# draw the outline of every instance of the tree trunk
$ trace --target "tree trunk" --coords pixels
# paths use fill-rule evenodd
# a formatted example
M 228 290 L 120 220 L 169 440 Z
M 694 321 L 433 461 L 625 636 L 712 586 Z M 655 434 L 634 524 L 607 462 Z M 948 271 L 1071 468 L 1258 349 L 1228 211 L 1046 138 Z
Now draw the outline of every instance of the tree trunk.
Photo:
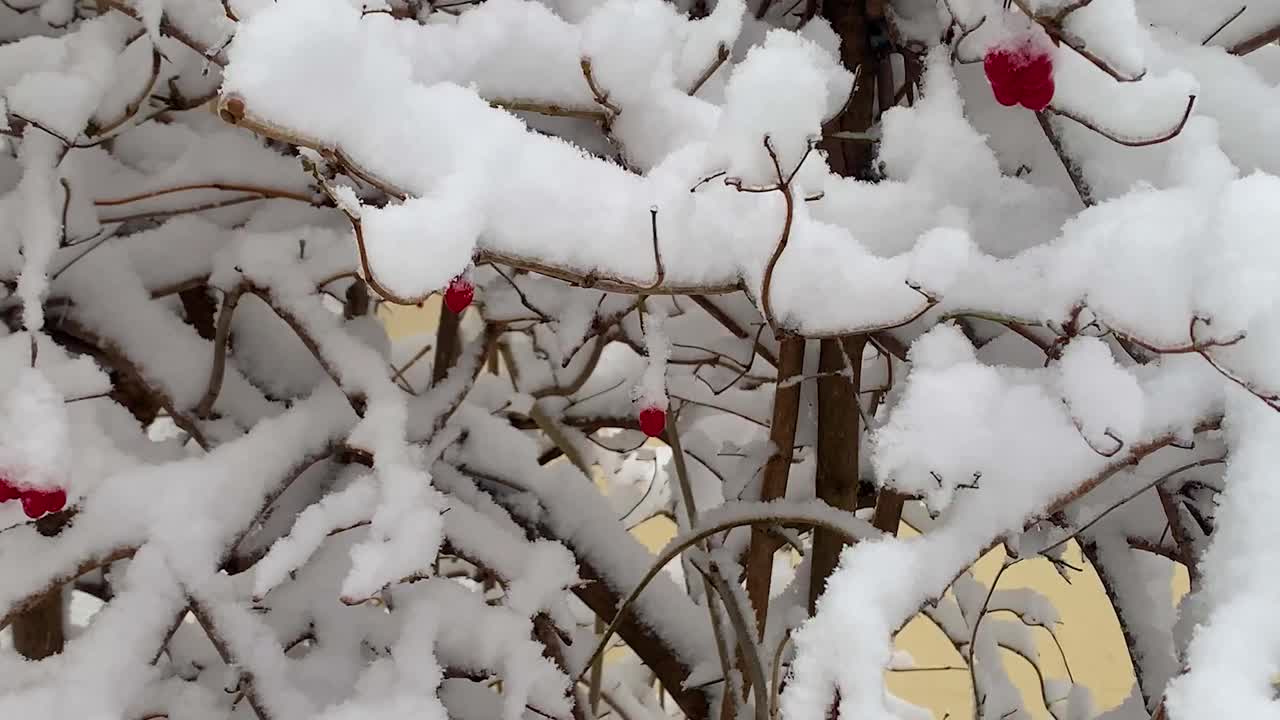
M 858 73 L 858 84 L 843 111 L 832 120 L 825 129 L 827 135 L 820 146 L 827 152 L 829 165 L 833 171 L 843 176 L 867 180 L 872 178 L 873 147 L 870 142 L 829 137 L 829 133 L 837 131 L 866 132 L 872 126 L 874 119 L 878 70 L 878 63 L 871 50 L 869 28 L 869 7 L 875 0 L 826 0 L 822 5 L 822 14 L 830 23 L 840 38 L 840 60 L 847 70 Z
M 775 391 L 770 437 L 775 447 L 774 453 L 765 465 L 760 496 L 760 500 L 768 502 L 785 496 L 793 453 L 801 396 L 801 377 L 803 373 L 805 341 L 802 337 L 789 336 L 782 339 L 779 352 L 778 385 Z M 773 555 L 781 542 L 763 527 L 753 526 L 745 571 L 747 593 L 756 614 L 757 631 L 763 639 L 768 608 L 773 568 Z
M 822 340 L 819 369 L 816 492 L 818 497 L 834 507 L 852 512 L 858 507 L 859 464 L 861 433 L 859 408 L 860 396 L 861 359 L 866 340 L 863 335 Z M 826 133 L 841 131 L 863 133 L 870 129 L 874 121 L 878 86 L 883 75 L 879 62 L 872 52 L 869 31 L 873 20 L 882 16 L 884 8 L 875 0 L 828 0 L 821 4 L 822 13 L 841 37 L 841 61 L 845 68 L 858 73 L 858 84 L 844 109 L 825 128 Z M 870 142 L 826 137 L 822 143 L 832 170 L 842 176 L 867 180 L 872 179 L 873 147 Z M 809 592 L 809 608 L 812 613 L 830 575 L 836 567 L 844 541 L 826 531 L 815 530 Z M 852 378 L 839 373 L 846 366 L 846 354 L 852 371 Z
M 23 657 L 33 660 L 43 659 L 61 652 L 65 642 L 64 615 L 61 586 L 54 588 L 40 598 L 38 602 L 29 609 L 15 617 L 12 626 L 14 647 Z
M 817 497 L 835 508 L 852 512 L 857 509 L 858 499 L 861 427 L 858 407 L 861 375 L 861 361 L 865 340 L 864 335 L 845 339 L 833 338 L 821 340 L 818 388 L 818 416 L 816 490 Z M 815 612 L 817 600 L 825 589 L 827 579 L 836 567 L 844 542 L 842 538 L 824 529 L 815 529 L 811 558 L 811 574 L 809 592 L 809 613 Z M 846 353 L 851 367 L 851 377 L 840 372 L 846 367 Z
M 52 588 L 24 611 L 14 617 L 11 626 L 15 650 L 24 657 L 33 660 L 43 659 L 61 653 L 65 643 L 65 622 L 62 589 L 60 585 Z M 71 512 L 66 510 L 44 516 L 35 522 L 36 529 L 43 537 L 53 537 L 60 533 L 70 520 Z

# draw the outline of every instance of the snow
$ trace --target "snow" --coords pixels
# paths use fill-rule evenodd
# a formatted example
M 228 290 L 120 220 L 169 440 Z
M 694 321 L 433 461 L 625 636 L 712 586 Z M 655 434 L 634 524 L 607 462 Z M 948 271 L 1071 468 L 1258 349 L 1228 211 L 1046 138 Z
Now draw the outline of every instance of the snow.
M 526 481 L 542 506 L 554 537 L 565 543 L 581 561 L 585 560 L 620 597 L 624 597 L 636 587 L 650 565 L 651 555 L 617 523 L 604 498 L 587 485 L 576 471 L 548 466 Z M 705 661 L 714 662 L 715 652 L 709 630 L 701 619 L 705 616 L 666 577 L 658 577 L 637 600 L 636 613 L 691 669 Z M 528 473 L 530 456 L 537 454 L 525 438 L 511 438 L 504 458 L 467 456 L 467 465 L 474 471 L 502 476 L 504 468 L 523 468 L 523 473 Z M 455 415 L 475 433 L 494 423 L 491 418 L 465 406 Z
M 0 402 L 0 473 L 11 482 L 29 487 L 46 488 L 60 487 L 68 471 L 68 458 L 65 452 L 70 440 L 69 421 L 63 397 L 39 370 L 24 367 L 14 374 Z
M 1168 599 L 1172 567 L 1145 553 L 1128 553 L 1122 537 L 1099 537 L 1093 556 L 1102 575 L 1115 593 L 1118 615 L 1124 618 L 1125 627 L 1132 628 L 1135 646 L 1134 658 L 1141 680 L 1141 690 L 1145 696 L 1160 697 L 1170 679 L 1177 675 L 1180 669 L 1178 656 L 1175 652 L 1172 633 L 1174 614 Z
M 775 30 L 767 35 L 764 43 L 753 48 L 735 69 L 726 88 L 725 111 L 711 149 L 717 165 L 723 165 L 730 177 L 739 178 L 747 185 L 769 185 L 779 181 L 772 157 L 759 147 L 764 137 L 770 138 L 779 163 L 785 174 L 792 173 L 808 153 L 810 140 L 819 135 L 822 122 L 832 113 L 830 106 L 842 104 L 828 98 L 828 89 L 823 73 L 822 52 L 816 45 L 785 31 Z M 841 71 L 846 81 L 843 88 L 835 93 L 836 98 L 846 97 L 852 86 L 852 77 L 845 71 Z
M 270 589 L 284 580 L 288 574 L 302 565 L 320 546 L 330 533 L 367 521 L 376 506 L 376 486 L 368 475 L 354 481 L 341 491 L 328 495 L 321 501 L 307 507 L 296 519 L 288 536 L 277 541 L 266 555 L 254 567 L 254 598 L 262 599 Z
M 1099 55 L 1115 70 L 1127 77 L 1136 77 L 1144 72 L 1144 59 L 1140 43 L 1136 42 L 1142 27 L 1133 0 L 1114 0 L 1110 2 L 1088 3 L 1071 12 L 1064 24 L 1064 29 L 1078 37 L 1087 39 L 1088 50 Z
M 26 168 L 16 192 L 23 202 L 16 227 L 21 233 L 23 255 L 27 260 L 18 279 L 16 292 L 23 301 L 23 324 L 29 332 L 38 332 L 44 325 L 43 302 L 47 292 L 50 262 L 59 242 L 59 211 L 55 205 L 56 183 L 54 173 L 58 148 L 55 138 L 32 127 L 23 133 L 34 136 L 23 143 L 20 152 L 20 163 Z
M 66 141 L 73 140 L 82 132 L 113 78 L 116 62 L 129 26 L 113 14 L 80 25 L 76 31 L 55 41 L 40 37 L 23 40 L 6 48 L 3 65 L 14 73 L 0 76 L 0 88 L 6 97 L 10 112 L 39 124 Z
M 1204 584 L 1192 600 L 1204 619 L 1185 652 L 1185 672 L 1169 684 L 1166 704 L 1173 719 L 1191 718 L 1211 707 L 1230 707 L 1232 711 L 1263 717 L 1272 711 L 1273 656 L 1269 648 L 1279 629 L 1264 608 L 1274 589 L 1268 577 L 1252 572 L 1272 551 L 1270 535 L 1275 531 L 1256 514 L 1275 503 L 1274 484 L 1270 479 L 1271 452 L 1278 419 L 1274 412 L 1241 390 L 1232 389 L 1227 400 L 1230 419 L 1223 427 L 1231 452 L 1218 519 L 1218 529 L 1203 560 Z
M 1143 392 L 1138 379 L 1119 365 L 1106 344 L 1097 338 L 1081 337 L 1071 342 L 1064 348 L 1058 365 L 1060 389 L 1065 405 L 1091 446 L 1099 449 L 1104 453 L 1113 451 L 1113 445 L 1126 443 L 1126 438 L 1135 436 L 1143 426 Z
M 59 281 L 75 303 L 74 317 L 87 328 L 92 328 L 120 349 L 146 380 L 154 384 L 176 411 L 184 412 L 194 408 L 205 391 L 212 351 L 209 343 L 203 340 L 170 309 L 151 299 L 128 260 L 128 252 L 122 247 L 108 246 L 98 249 L 64 271 Z M 232 416 L 246 428 L 277 411 L 235 368 L 228 368 L 223 381 L 223 390 L 214 406 L 215 410 Z
M 939 596 L 952 580 L 1001 536 L 1020 531 L 1027 518 L 1071 492 L 1083 479 L 1116 471 L 1142 443 L 1167 442 L 1170 419 L 1181 426 L 1182 420 L 1144 414 L 1141 429 L 1112 460 L 1069 437 L 1077 432 L 1059 398 L 1052 397 L 1045 371 L 987 369 L 990 388 L 981 398 L 966 397 L 950 415 L 938 415 L 936 405 L 903 404 L 876 434 L 873 461 L 879 477 L 915 483 L 903 489 L 927 491 L 931 507 L 948 503 L 943 521 L 926 536 L 865 542 L 844 551 L 839 571 L 830 578 L 816 615 L 793 637 L 797 648 L 792 680 L 782 695 L 783 713 L 793 718 L 816 717 L 825 710 L 831 690 L 839 690 L 841 713 L 876 718 L 893 718 L 884 702 L 881 669 L 889 662 L 889 637 L 913 615 L 918 604 Z M 958 351 L 959 329 L 941 325 L 928 333 L 937 336 L 938 359 L 910 373 L 904 404 L 919 384 L 949 376 L 951 387 L 972 387 L 974 363 Z M 1154 380 L 1165 374 L 1165 382 L 1192 370 L 1172 364 L 1141 380 L 1143 394 L 1159 389 Z M 976 426 L 984 429 L 1000 449 L 974 452 L 973 443 L 964 441 Z M 931 450 L 928 455 L 910 455 L 879 450 L 910 445 Z M 1212 401 L 1197 410 L 1208 418 L 1215 410 Z M 960 437 L 960 442 L 939 445 L 939 438 Z M 936 489 L 927 490 L 926 480 L 935 475 Z
M 1280 22 L 1271 6 L 1205 2 L 1021 0 L 1007 13 L 995 0 L 893 2 L 888 42 L 920 43 L 912 63 L 890 52 L 894 89 L 919 67 L 921 84 L 875 119 L 871 181 L 835 176 L 827 155 L 858 139 L 819 138 L 870 70 L 842 66 L 840 27 L 780 5 L 757 21 L 755 2 L 669 3 L 662 0 L 491 0 L 473 4 L 323 0 L 144 0 L 106 5 L 51 0 L 0 10 L 0 473 L 24 486 L 66 488 L 69 511 L 37 525 L 13 502 L 0 504 L 0 616 L 9 621 L 47 590 L 73 582 L 111 595 L 90 609 L 72 589 L 74 624 L 63 653 L 34 663 L 0 650 L 0 717 L 86 718 L 570 718 L 585 700 L 598 611 L 626 601 L 632 654 L 602 671 L 607 705 L 635 720 L 698 715 L 732 688 L 709 617 L 730 621 L 692 574 L 713 557 L 723 600 L 751 615 L 738 578 L 753 526 L 770 525 L 807 553 L 814 524 L 851 540 L 810 617 L 811 561 L 777 553 L 760 652 L 766 675 L 787 673 L 781 720 L 842 716 L 881 720 L 927 717 L 928 711 L 884 690 L 896 632 L 923 611 L 972 667 L 978 707 L 988 716 L 1037 717 L 1002 661 L 1015 652 L 1041 671 L 1043 701 L 1058 720 L 1100 717 L 1088 687 L 1047 675 L 1035 642 L 1070 616 L 1034 590 L 980 579 L 973 562 L 1003 544 L 1006 567 L 1048 555 L 1068 578 L 1072 538 L 1098 569 L 1133 652 L 1141 687 L 1107 718 L 1148 718 L 1163 697 L 1169 719 L 1271 716 L 1275 628 L 1271 514 L 1280 342 L 1276 48 L 1233 54 Z M 861 377 L 861 480 L 907 497 L 903 518 L 923 534 L 901 539 L 874 530 L 875 509 L 842 513 L 815 499 L 820 439 L 818 338 L 872 333 Z M 998 106 L 979 64 L 980 51 L 1028 32 L 1052 54 L 1057 94 L 1044 115 Z M 421 328 L 392 341 L 384 303 L 428 303 L 460 272 L 480 290 L 461 324 L 453 368 L 432 367 L 450 339 Z M 757 503 L 777 389 L 800 383 L 795 455 L 783 500 Z M 678 412 L 696 518 L 677 496 L 669 449 L 635 431 L 638 405 Z M 629 531 L 638 521 L 675 515 L 678 537 L 656 557 Z M 791 333 L 810 341 L 802 375 L 778 383 L 779 345 Z M 1194 593 L 1175 610 L 1167 605 L 1171 560 L 1193 564 Z
M 432 580 L 423 588 L 421 602 L 436 607 L 448 606 L 456 615 L 457 622 L 441 624 L 436 640 L 439 653 L 457 658 L 459 667 L 501 669 L 505 678 L 503 698 L 503 719 L 514 720 L 521 718 L 526 702 L 554 716 L 562 716 L 568 713 L 568 678 L 542 655 L 542 646 L 528 638 L 532 629 L 529 620 L 504 607 L 486 605 L 479 594 L 465 589 L 454 583 Z
M 667 364 L 671 353 L 670 341 L 667 337 L 664 326 L 666 319 L 660 312 L 645 312 L 646 322 L 644 331 L 647 363 L 639 385 L 633 391 L 633 395 L 641 409 L 654 407 L 666 411 L 668 401 L 666 387 Z

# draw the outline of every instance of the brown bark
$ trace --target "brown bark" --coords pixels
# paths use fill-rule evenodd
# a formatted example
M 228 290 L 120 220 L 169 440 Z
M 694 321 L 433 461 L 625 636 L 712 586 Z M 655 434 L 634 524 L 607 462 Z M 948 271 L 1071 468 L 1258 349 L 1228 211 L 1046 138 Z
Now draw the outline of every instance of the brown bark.
M 13 641 L 15 650 L 24 657 L 33 660 L 43 659 L 61 653 L 66 640 L 64 609 L 61 584 L 54 584 L 45 592 L 23 608 L 12 620 Z M 67 524 L 71 516 L 71 512 L 64 511 L 43 516 L 36 523 L 37 532 L 46 537 L 56 536 Z
M 1237 43 L 1229 49 L 1229 53 L 1240 56 L 1247 55 L 1271 43 L 1280 41 L 1280 24 L 1277 24 Z
M 207 340 L 214 340 L 216 328 L 215 324 L 216 304 L 209 291 L 207 286 L 202 285 L 181 291 L 179 295 L 187 322 L 193 326 L 201 337 Z
M 845 69 L 859 72 L 859 82 L 843 111 L 824 129 L 828 132 L 840 131 L 866 132 L 873 124 L 878 71 L 873 60 L 870 44 L 867 0 L 826 0 L 822 5 L 822 14 L 830 23 L 841 39 L 840 58 Z M 872 143 L 866 142 L 850 141 L 827 137 L 820 146 L 828 152 L 828 162 L 833 171 L 843 176 L 870 180 L 874 153 Z
M 1146 709 L 1152 707 L 1153 696 L 1142 665 L 1137 661 L 1138 653 L 1137 638 L 1130 629 L 1133 609 L 1118 601 L 1115 589 L 1115 581 L 1105 565 L 1099 561 L 1099 553 L 1097 545 L 1089 540 L 1078 538 L 1081 553 L 1095 569 L 1103 589 L 1114 611 L 1121 629 L 1138 689 Z
M 835 508 L 853 512 L 858 502 L 860 443 L 860 419 L 858 409 L 862 351 L 865 345 L 865 337 L 822 339 L 820 351 L 818 389 L 818 417 L 816 491 L 817 497 Z M 811 558 L 811 575 L 809 591 L 809 608 L 812 613 L 830 575 L 836 569 L 844 540 L 824 529 L 815 529 Z M 846 365 L 846 348 L 851 367 L 852 377 L 839 373 Z
M 852 512 L 858 505 L 860 432 L 859 402 L 861 359 L 866 337 L 825 338 L 821 343 L 818 388 L 818 423 L 816 491 L 818 497 L 834 507 Z M 872 19 L 883 16 L 882 3 L 872 0 L 835 0 L 821 3 L 822 14 L 829 20 L 841 39 L 841 62 L 847 70 L 858 70 L 859 82 L 842 112 L 828 124 L 827 131 L 867 132 L 873 124 L 878 89 L 882 108 L 892 101 L 892 71 L 888 64 L 876 62 L 870 44 L 869 30 Z M 872 178 L 873 146 L 868 142 L 854 142 L 828 137 L 823 142 L 831 169 L 842 176 L 868 180 Z M 809 592 L 809 608 L 813 612 L 830 575 L 837 566 L 843 540 L 820 528 L 815 530 Z M 846 355 L 851 366 L 852 378 L 839 374 L 846 364 Z
M 533 638 L 544 646 L 543 656 L 552 661 L 558 668 L 567 673 L 568 669 L 564 656 L 563 642 L 554 624 L 545 613 L 533 617 Z M 571 691 L 568 696 L 571 704 L 571 712 L 573 720 L 586 720 L 586 716 L 582 708 L 576 700 L 577 694 Z
M 1195 556 L 1193 542 L 1182 519 L 1179 498 L 1162 483 L 1155 487 L 1168 522 L 1173 539 L 1177 548 L 1177 560 L 1187 568 L 1191 590 L 1198 589 L 1200 582 L 1199 566 Z
M 764 468 L 760 499 L 767 502 L 785 496 L 794 448 L 801 394 L 801 383 L 799 379 L 803 372 L 805 338 L 789 336 L 781 340 L 779 353 L 778 386 L 775 392 L 770 438 L 776 449 Z M 756 614 L 757 631 L 763 639 L 771 585 L 774 553 L 781 544 L 775 535 L 760 527 L 753 527 L 746 565 L 746 579 L 747 593 Z
M 877 497 L 872 522 L 873 526 L 882 531 L 896 536 L 899 528 L 903 506 L 905 500 L 904 496 L 888 488 L 882 488 Z
M 442 301 L 440 311 L 435 352 L 432 370 L 432 386 L 441 382 L 456 363 L 460 353 L 460 315 L 449 310 Z
M 650 671 L 654 672 L 666 690 L 689 720 L 706 720 L 709 710 L 706 697 L 701 691 L 684 688 L 682 683 L 692 669 L 684 667 L 669 648 L 647 628 L 637 622 L 635 613 L 626 613 L 615 631 Z M 606 624 L 611 623 L 616 615 L 619 598 L 599 578 L 599 574 L 587 563 L 579 558 L 579 576 L 584 582 L 574 587 L 574 593 Z
M 62 594 L 62 587 L 58 585 L 42 596 L 30 607 L 15 617 L 12 626 L 14 649 L 24 657 L 33 660 L 43 659 L 62 652 L 65 641 Z
M 357 278 L 348 288 L 345 294 L 344 309 L 344 316 L 347 320 L 368 315 L 371 303 L 371 299 L 367 285 Z
M 113 386 L 109 396 L 131 413 L 143 427 L 148 427 L 154 422 L 163 406 L 161 399 L 151 392 L 144 382 L 137 375 L 112 368 L 108 374 Z

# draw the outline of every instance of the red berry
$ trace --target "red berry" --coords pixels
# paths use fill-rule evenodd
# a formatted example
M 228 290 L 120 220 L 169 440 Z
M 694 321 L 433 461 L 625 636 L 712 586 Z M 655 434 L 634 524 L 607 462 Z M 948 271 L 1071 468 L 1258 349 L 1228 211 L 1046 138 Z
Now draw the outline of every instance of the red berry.
M 45 506 L 45 511 L 49 513 L 59 512 L 64 509 L 67 499 L 65 489 L 58 488 L 44 493 Z
M 1006 88 L 1016 87 L 1017 80 L 1014 56 L 1010 50 L 1005 48 L 996 48 L 987 52 L 984 58 L 984 71 L 993 88 L 1002 86 Z
M 665 411 L 657 407 L 650 406 L 641 410 L 639 414 L 639 423 L 641 431 L 650 437 L 657 437 L 661 435 L 665 429 L 666 419 L 666 415 Z
M 984 58 L 984 70 L 998 102 L 1005 106 L 1022 105 L 1037 112 L 1047 107 L 1054 94 L 1053 71 L 1053 60 L 1050 53 L 1034 44 L 1030 37 L 1015 46 L 1003 46 L 989 50 Z
M 23 493 L 21 497 L 21 504 L 24 512 L 28 518 L 35 519 L 41 517 L 44 513 L 44 499 L 39 495 L 33 492 L 29 491 Z
M 58 512 L 64 508 L 66 501 L 66 495 L 64 489 L 46 490 L 28 490 L 21 493 L 21 503 L 25 514 L 32 519 L 36 519 L 47 513 Z
M 993 93 L 997 101 L 1002 105 L 1008 107 L 1018 105 L 1020 98 L 1019 88 L 1015 85 L 994 84 L 993 82 L 992 87 Z
M 452 312 L 456 314 L 463 312 L 472 302 L 474 297 L 474 287 L 469 280 L 460 275 L 451 280 L 444 294 L 444 305 Z
M 6 502 L 20 498 L 21 494 L 20 490 L 6 478 L 0 477 L 0 503 Z
M 1022 106 L 1036 112 L 1043 111 L 1052 101 L 1055 91 L 1055 83 L 1051 76 L 1047 82 L 1040 86 L 1024 87 L 1021 94 L 1020 102 Z
M 1019 84 L 1026 88 L 1042 86 L 1052 80 L 1053 74 L 1053 64 L 1051 56 L 1042 50 L 1028 46 L 1022 49 L 1023 61 L 1018 69 Z

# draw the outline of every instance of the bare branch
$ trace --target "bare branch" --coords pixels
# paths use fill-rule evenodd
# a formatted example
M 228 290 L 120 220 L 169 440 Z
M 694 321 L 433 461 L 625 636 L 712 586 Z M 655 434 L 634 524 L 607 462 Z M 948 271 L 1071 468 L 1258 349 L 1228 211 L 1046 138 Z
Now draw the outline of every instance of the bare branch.
M 1215 38 L 1227 27 L 1242 15 L 1248 9 L 1248 5 L 1242 5 L 1239 10 L 1232 14 L 1216 27 L 1201 43 L 1202 46 L 1207 46 Z
M 1228 52 L 1234 55 L 1241 56 L 1247 55 L 1270 44 L 1280 40 L 1280 24 L 1277 24 L 1237 43 L 1229 48 Z
M 703 72 L 688 91 L 688 95 L 692 96 L 696 95 L 703 86 L 719 69 L 730 56 L 730 52 L 728 47 L 724 43 L 720 43 L 717 48 L 716 55 L 712 62 Z
M 1196 101 L 1196 95 L 1190 95 L 1183 115 L 1173 127 L 1153 137 L 1140 138 L 1126 137 L 1114 133 L 1099 126 L 1083 116 L 1074 112 L 1053 107 L 1048 108 L 1045 112 L 1050 112 L 1072 120 L 1114 142 L 1129 147 L 1144 147 L 1164 143 L 1179 135 L 1190 118 Z
M 1182 472 L 1195 468 L 1225 463 L 1226 457 L 1218 457 L 1194 461 L 1178 467 L 1166 473 L 1143 485 L 1120 500 L 1111 505 L 1089 521 L 1076 529 L 1067 536 L 1056 542 L 1040 550 L 1035 554 L 1044 555 L 1058 548 L 1087 530 L 1115 510 L 1136 498 L 1145 492 Z
M 194 411 L 197 417 L 207 419 L 211 416 L 213 407 L 221 390 L 225 369 L 233 315 L 245 288 L 238 286 L 229 291 L 225 292 L 217 323 L 214 341 L 214 353 L 207 390 Z
M 1124 73 L 1090 50 L 1086 41 L 1078 36 L 1062 27 L 1063 16 L 1058 14 L 1050 15 L 1038 15 L 1032 11 L 1028 4 L 1028 0 L 1011 0 L 1025 15 L 1043 27 L 1048 34 L 1073 50 L 1082 57 L 1119 82 L 1135 82 L 1145 77 L 1146 69 L 1136 74 Z

